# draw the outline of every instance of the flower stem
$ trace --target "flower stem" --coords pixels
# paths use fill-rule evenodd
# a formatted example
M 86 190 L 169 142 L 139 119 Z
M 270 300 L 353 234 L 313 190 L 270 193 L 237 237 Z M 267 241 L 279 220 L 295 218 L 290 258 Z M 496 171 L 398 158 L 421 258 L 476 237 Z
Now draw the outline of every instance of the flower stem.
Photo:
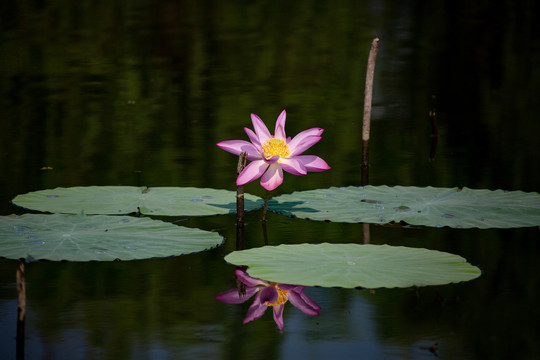
M 244 186 L 237 186 L 237 196 L 236 200 L 237 204 L 237 213 L 236 236 L 236 250 L 244 250 L 244 211 L 245 213 L 244 204 Z M 247 158 L 247 152 L 242 152 L 239 157 L 237 168 L 237 174 L 241 173 L 245 167 Z
M 237 203 L 237 227 L 244 227 L 244 186 L 237 186 L 236 205 Z M 247 152 L 242 152 L 239 157 L 237 168 L 237 174 L 241 173 L 245 167 L 247 158 Z
M 270 191 L 268 190 L 266 190 L 266 194 L 265 199 L 262 216 L 262 221 L 265 222 L 266 220 L 266 215 L 268 207 L 268 203 L 270 198 Z
M 266 221 L 262 221 L 261 223 L 263 232 L 264 244 L 264 245 L 268 245 L 268 238 L 266 226 Z
M 368 60 L 365 89 L 363 121 L 362 134 L 362 185 L 366 185 L 368 183 L 369 165 L 369 150 L 370 128 L 372 101 L 373 84 L 375 64 L 376 57 L 378 50 L 378 45 L 379 39 L 375 38 L 372 42 Z
M 370 122 L 372 103 L 373 82 L 374 78 L 374 73 L 376 57 L 378 50 L 378 46 L 379 38 L 375 38 L 372 42 L 368 60 L 368 64 L 367 68 L 365 88 L 364 108 L 363 121 L 363 126 L 362 141 L 369 141 L 370 135 Z

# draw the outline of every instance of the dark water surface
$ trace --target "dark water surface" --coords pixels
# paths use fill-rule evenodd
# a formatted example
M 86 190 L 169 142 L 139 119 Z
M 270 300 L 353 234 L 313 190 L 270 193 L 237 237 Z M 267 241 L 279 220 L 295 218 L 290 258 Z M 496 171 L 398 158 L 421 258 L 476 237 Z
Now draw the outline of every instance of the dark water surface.
M 540 191 L 539 46 L 536 2 L 440 1 L 433 2 L 321 1 L 272 2 L 164 1 L 7 1 L 0 4 L 0 168 L 0 209 L 3 215 L 25 212 L 9 203 L 16 194 L 60 186 L 105 185 L 190 186 L 235 189 L 236 158 L 214 146 L 217 141 L 244 138 L 251 111 L 260 115 L 270 128 L 283 108 L 288 110 L 287 134 L 294 134 L 311 127 L 324 127 L 323 139 L 308 152 L 322 156 L 333 169 L 303 177 L 287 176 L 275 194 L 309 189 L 360 184 L 361 125 L 366 62 L 372 38 L 380 37 L 375 79 L 371 148 L 370 184 Z M 483 270 L 482 277 L 467 283 L 412 289 L 379 289 L 375 291 L 317 288 L 305 290 L 323 308 L 319 317 L 308 317 L 287 303 L 284 334 L 280 334 L 269 313 L 253 323 L 241 325 L 248 306 L 219 303 L 213 296 L 235 285 L 234 270 L 222 257 L 236 248 L 234 215 L 184 219 L 181 225 L 217 231 L 227 239 L 223 246 L 211 251 L 173 258 L 113 263 L 40 262 L 27 264 L 26 354 L 28 359 L 190 359 L 207 358 L 234 359 L 435 358 L 429 348 L 438 343 L 437 354 L 446 359 L 540 358 L 540 261 L 539 228 L 500 230 L 371 227 L 371 243 L 423 247 L 458 254 Z M 363 242 L 362 225 L 312 222 L 270 214 L 267 222 L 269 243 Z M 16 293 L 15 279 L 16 261 L 0 259 L 0 358 L 15 358 Z M 259 211 L 247 214 L 246 247 L 264 245 Z M 432 155 L 428 110 L 436 106 L 440 138 Z M 246 186 L 246 192 L 264 195 L 257 181 Z

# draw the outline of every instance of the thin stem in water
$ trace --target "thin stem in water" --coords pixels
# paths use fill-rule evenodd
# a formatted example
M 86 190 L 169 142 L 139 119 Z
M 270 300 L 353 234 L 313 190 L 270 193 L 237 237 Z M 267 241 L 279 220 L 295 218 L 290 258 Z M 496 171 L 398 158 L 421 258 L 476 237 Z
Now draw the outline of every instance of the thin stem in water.
M 268 190 L 267 189 L 265 199 L 262 216 L 262 221 L 265 222 L 266 220 L 266 215 L 268 207 L 268 203 L 270 198 L 270 191 Z
M 237 227 L 244 227 L 244 186 L 237 186 L 236 205 L 237 203 Z M 239 157 L 237 168 L 237 173 L 238 175 L 242 172 L 245 167 L 247 158 L 247 152 L 242 152 Z
M 369 180 L 369 150 L 370 128 L 372 101 L 374 74 L 376 57 L 378 50 L 378 45 L 379 39 L 375 38 L 372 42 L 368 60 L 365 88 L 363 121 L 362 132 L 362 185 L 366 185 Z

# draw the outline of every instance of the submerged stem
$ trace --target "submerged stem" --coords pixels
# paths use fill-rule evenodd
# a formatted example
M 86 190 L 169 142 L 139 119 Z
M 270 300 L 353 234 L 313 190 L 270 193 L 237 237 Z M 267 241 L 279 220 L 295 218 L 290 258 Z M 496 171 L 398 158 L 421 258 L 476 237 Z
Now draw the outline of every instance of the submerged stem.
M 26 301 L 26 293 L 25 270 L 25 263 L 26 262 L 22 261 L 19 266 L 16 272 L 16 282 L 18 294 L 17 307 L 17 316 L 16 339 L 16 359 L 24 359 L 25 337 L 25 323 Z

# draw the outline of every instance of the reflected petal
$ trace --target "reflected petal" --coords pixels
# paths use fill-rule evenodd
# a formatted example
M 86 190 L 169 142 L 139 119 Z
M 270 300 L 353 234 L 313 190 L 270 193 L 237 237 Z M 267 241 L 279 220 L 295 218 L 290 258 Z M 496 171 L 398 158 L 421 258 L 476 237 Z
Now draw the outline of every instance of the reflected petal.
M 277 301 L 278 299 L 278 294 L 277 289 L 273 286 L 267 286 L 261 291 L 260 295 L 260 299 L 262 303 L 266 303 L 267 302 L 271 304 Z
M 284 305 L 282 304 L 283 305 L 274 306 L 273 309 L 273 314 L 274 320 L 276 323 L 280 331 L 280 333 L 283 333 L 283 329 L 284 325 L 283 316 Z
M 308 296 L 305 293 L 301 292 L 300 295 L 303 300 L 310 306 L 315 310 L 317 311 L 317 312 L 321 310 L 321 307 L 314 301 Z
M 248 310 L 246 316 L 243 321 L 243 324 L 260 318 L 264 313 L 267 307 L 267 305 L 262 304 L 260 301 L 260 291 L 256 296 L 253 303 Z
M 290 291 L 289 294 L 288 299 L 291 303 L 300 310 L 307 315 L 311 316 L 315 316 L 319 315 L 318 310 L 321 310 L 320 306 L 311 299 L 306 295 L 302 293 L 294 291 Z
M 223 292 L 215 296 L 216 299 L 225 303 L 236 304 L 244 303 L 257 293 L 258 289 L 254 287 L 246 287 L 246 294 L 239 294 L 238 289 L 234 288 Z
M 266 286 L 268 286 L 268 282 L 259 279 L 253 278 L 246 274 L 246 272 L 242 270 L 238 269 L 235 272 L 237 278 L 243 283 L 249 287 Z
M 284 290 L 291 291 L 295 290 L 293 291 L 302 292 L 305 287 L 306 286 L 295 285 L 291 285 L 278 283 L 278 287 Z

